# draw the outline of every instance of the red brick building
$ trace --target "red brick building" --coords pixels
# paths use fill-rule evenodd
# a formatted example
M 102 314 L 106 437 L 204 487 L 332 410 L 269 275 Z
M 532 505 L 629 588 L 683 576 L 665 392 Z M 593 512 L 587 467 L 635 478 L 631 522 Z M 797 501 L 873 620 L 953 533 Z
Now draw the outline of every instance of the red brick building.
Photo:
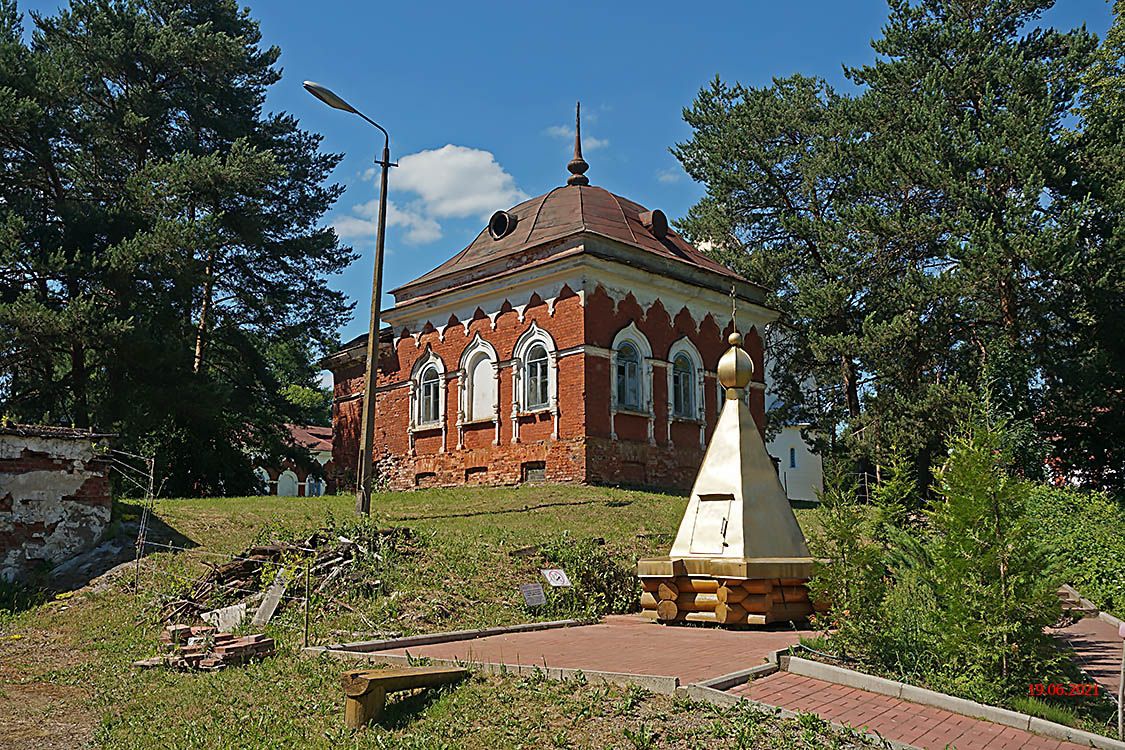
M 762 305 L 765 292 L 696 249 L 668 227 L 666 215 L 589 184 L 578 144 L 567 184 L 494 215 L 473 243 L 436 269 L 392 291 L 396 305 L 384 312 L 376 395 L 375 458 L 389 487 L 400 488 L 470 483 L 501 484 L 538 480 L 689 488 L 717 416 L 718 392 L 715 370 L 731 329 L 732 292 L 737 299 L 737 321 L 756 367 L 750 407 L 764 430 L 761 327 L 777 315 Z M 366 336 L 355 339 L 323 363 L 334 375 L 333 456 L 341 489 L 353 485 L 360 433 L 366 346 Z

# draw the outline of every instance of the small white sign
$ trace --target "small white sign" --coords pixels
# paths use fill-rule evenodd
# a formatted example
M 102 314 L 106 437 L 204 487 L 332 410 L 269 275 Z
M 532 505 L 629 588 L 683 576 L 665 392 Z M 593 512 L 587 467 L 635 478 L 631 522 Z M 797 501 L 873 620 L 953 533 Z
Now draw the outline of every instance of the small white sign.
M 542 569 L 541 572 L 551 586 L 557 588 L 568 588 L 572 586 L 570 581 L 564 570 L 560 569 Z
M 541 584 L 535 583 L 529 583 L 527 584 L 521 584 L 519 588 L 527 606 L 532 607 L 540 606 L 546 604 L 546 599 L 544 590 Z

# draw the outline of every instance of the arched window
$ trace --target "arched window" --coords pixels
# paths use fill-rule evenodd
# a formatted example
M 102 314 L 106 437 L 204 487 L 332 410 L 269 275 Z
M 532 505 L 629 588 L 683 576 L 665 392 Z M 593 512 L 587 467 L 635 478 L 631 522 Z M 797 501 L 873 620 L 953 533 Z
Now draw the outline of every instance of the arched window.
M 496 419 L 497 397 L 497 382 L 496 378 L 498 357 L 494 347 L 478 333 L 462 353 L 460 365 L 461 388 L 460 393 L 460 419 L 466 422 L 492 421 Z
M 675 357 L 672 376 L 673 416 L 693 419 L 697 417 L 695 405 L 695 367 L 690 357 L 684 352 Z
M 533 322 L 529 328 L 518 339 L 514 348 L 513 357 L 519 364 L 520 369 L 513 394 L 519 411 L 525 412 L 549 409 L 556 405 L 557 387 L 557 373 L 554 359 L 556 355 L 556 345 L 549 333 Z
M 470 361 L 467 369 L 468 377 L 467 417 L 470 422 L 495 418 L 496 389 L 493 363 L 488 354 L 482 351 L 476 354 Z
M 541 344 L 536 343 L 529 349 L 526 362 L 526 378 L 525 409 L 532 410 L 543 408 L 549 405 L 549 365 L 547 349 Z
M 630 342 L 623 342 L 617 350 L 617 371 L 616 375 L 617 403 L 621 408 L 639 411 L 641 407 L 641 359 L 637 348 Z
M 440 422 L 441 417 L 440 400 L 440 376 L 436 366 L 431 365 L 423 371 L 420 381 L 419 416 L 419 424 L 426 425 Z

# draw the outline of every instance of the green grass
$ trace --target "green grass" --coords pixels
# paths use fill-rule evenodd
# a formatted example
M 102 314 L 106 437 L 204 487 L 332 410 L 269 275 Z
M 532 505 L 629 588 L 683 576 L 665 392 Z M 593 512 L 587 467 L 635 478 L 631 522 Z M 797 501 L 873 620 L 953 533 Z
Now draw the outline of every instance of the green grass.
M 352 734 L 342 728 L 341 664 L 298 658 L 303 619 L 300 606 L 285 607 L 265 630 L 280 643 L 277 658 L 217 673 L 137 672 L 130 663 L 158 652 L 159 605 L 224 556 L 240 552 L 254 540 L 298 537 L 322 526 L 328 518 L 352 519 L 352 497 L 252 498 L 159 501 L 153 538 L 173 538 L 194 548 L 184 553 L 156 552 L 143 561 L 140 592 L 133 595 L 131 572 L 113 585 L 61 599 L 23 601 L 21 611 L 0 613 L 0 727 L 8 747 L 74 747 L 87 738 L 106 748 L 224 748 L 353 747 L 357 748 L 726 747 L 795 748 L 859 746 L 859 741 L 814 719 L 787 721 L 752 711 L 691 705 L 634 690 L 547 682 L 532 678 L 475 678 L 457 687 L 395 700 L 380 725 Z M 345 596 L 343 603 L 314 598 L 312 630 L 313 643 L 361 638 L 375 630 L 411 633 L 520 622 L 559 615 L 561 610 L 527 611 L 517 590 L 518 583 L 538 580 L 545 558 L 510 555 L 511 551 L 538 544 L 552 554 L 575 554 L 583 561 L 629 569 L 637 557 L 666 553 L 687 502 L 682 496 L 603 488 L 538 486 L 523 488 L 435 490 L 375 497 L 378 526 L 405 525 L 415 530 L 415 540 L 380 563 L 381 594 Z M 121 515 L 137 514 L 140 507 L 122 502 Z

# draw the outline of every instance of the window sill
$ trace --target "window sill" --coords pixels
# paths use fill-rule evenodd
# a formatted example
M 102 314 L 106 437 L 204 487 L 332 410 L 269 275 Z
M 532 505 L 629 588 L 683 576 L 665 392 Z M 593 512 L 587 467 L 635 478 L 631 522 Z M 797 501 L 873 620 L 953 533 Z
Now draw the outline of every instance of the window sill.
M 494 424 L 496 420 L 494 416 L 488 418 L 484 418 L 468 420 L 459 423 L 459 426 L 465 427 L 489 424 Z
M 698 418 L 673 415 L 671 421 L 674 423 L 681 423 L 702 426 L 705 424 L 705 420 Z
M 441 422 L 436 422 L 434 423 L 429 423 L 421 425 L 415 425 L 410 431 L 415 434 L 419 433 L 436 431 L 440 431 L 443 426 Z
M 647 419 L 654 416 L 651 412 L 618 407 L 614 413 L 617 414 L 622 414 L 642 417 Z
M 517 411 L 517 417 L 531 417 L 551 413 L 551 408 L 549 405 L 526 410 Z

